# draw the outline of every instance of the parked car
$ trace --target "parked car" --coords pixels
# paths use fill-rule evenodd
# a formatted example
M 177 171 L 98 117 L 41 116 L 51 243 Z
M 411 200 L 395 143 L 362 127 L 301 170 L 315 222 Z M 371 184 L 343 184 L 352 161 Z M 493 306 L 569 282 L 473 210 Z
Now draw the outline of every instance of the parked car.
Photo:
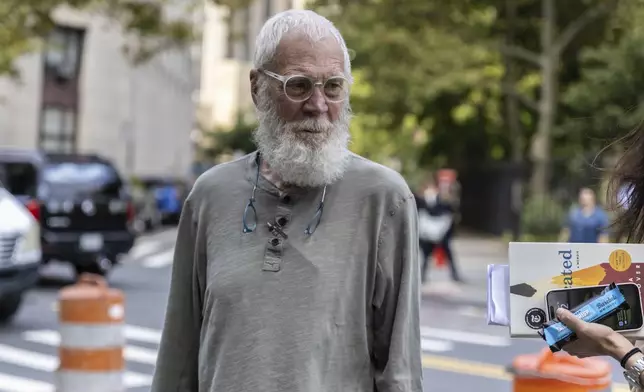
M 8 323 L 19 310 L 25 292 L 34 286 L 38 281 L 41 256 L 40 234 L 39 225 L 26 208 L 4 188 L 3 182 L 0 183 L 0 324 Z M 0 173 L 0 182 L 3 176 Z
M 128 253 L 134 244 L 136 235 L 132 227 L 134 216 L 134 207 L 127 188 L 117 170 L 109 160 L 95 155 L 72 154 L 47 154 L 35 151 L 13 150 L 0 150 L 0 165 L 6 173 L 6 188 L 22 202 L 40 224 L 41 228 L 42 262 L 47 263 L 54 260 L 71 262 L 77 273 L 90 272 L 105 275 L 117 264 L 121 256 Z

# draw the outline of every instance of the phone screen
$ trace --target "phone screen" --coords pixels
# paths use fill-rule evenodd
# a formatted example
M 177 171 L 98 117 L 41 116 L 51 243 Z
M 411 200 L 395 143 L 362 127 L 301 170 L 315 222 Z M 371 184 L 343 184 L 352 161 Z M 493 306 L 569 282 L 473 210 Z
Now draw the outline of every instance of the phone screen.
M 600 322 L 614 330 L 619 331 L 640 329 L 643 325 L 640 293 L 636 284 L 618 284 L 622 291 L 631 309 L 627 310 L 621 310 L 610 317 Z M 570 289 L 554 290 L 549 292 L 546 296 L 546 304 L 548 308 L 550 319 L 554 319 L 556 309 L 563 307 L 571 309 L 577 306 L 595 296 L 599 295 L 606 286 L 594 286 L 592 287 L 583 287 Z

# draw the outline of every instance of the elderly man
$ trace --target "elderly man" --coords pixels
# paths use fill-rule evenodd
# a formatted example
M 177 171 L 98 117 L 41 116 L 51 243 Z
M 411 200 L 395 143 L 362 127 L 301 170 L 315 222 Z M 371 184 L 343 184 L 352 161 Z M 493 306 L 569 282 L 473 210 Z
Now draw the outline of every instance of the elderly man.
M 166 318 L 152 392 L 421 392 L 422 386 L 419 323 L 419 276 L 417 214 L 414 198 L 404 179 L 398 173 L 348 152 L 350 62 L 344 39 L 329 21 L 311 11 L 286 11 L 268 20 L 257 38 L 254 68 L 250 74 L 251 92 L 260 122 L 254 135 L 258 151 L 235 161 L 217 166 L 200 176 L 186 201 L 179 226 Z

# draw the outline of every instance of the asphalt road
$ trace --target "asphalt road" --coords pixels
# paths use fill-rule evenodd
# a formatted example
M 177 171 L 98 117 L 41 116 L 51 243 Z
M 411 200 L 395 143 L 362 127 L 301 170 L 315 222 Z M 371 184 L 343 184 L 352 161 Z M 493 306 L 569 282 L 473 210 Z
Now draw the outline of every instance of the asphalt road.
M 423 338 L 424 391 L 433 392 L 469 391 L 488 392 L 511 392 L 511 377 L 504 369 L 518 355 L 539 352 L 544 346 L 543 342 L 532 340 L 510 340 L 504 328 L 485 325 L 485 309 L 471 304 L 477 301 L 467 301 L 461 304 L 444 302 L 438 295 L 423 300 L 421 319 Z M 175 231 L 171 229 L 140 238 L 128 261 L 112 273 L 109 281 L 111 286 L 121 290 L 126 294 L 127 346 L 125 352 L 127 371 L 125 381 L 129 392 L 148 392 L 154 366 L 166 302 Z M 29 293 L 24 307 L 11 325 L 0 329 L 0 392 L 53 392 L 54 372 L 57 366 L 56 348 L 58 339 L 56 304 L 58 289 L 72 282 L 72 273 L 67 267 L 53 265 L 43 270 L 43 279 L 38 288 Z M 614 391 L 627 392 L 617 364 L 614 373 Z

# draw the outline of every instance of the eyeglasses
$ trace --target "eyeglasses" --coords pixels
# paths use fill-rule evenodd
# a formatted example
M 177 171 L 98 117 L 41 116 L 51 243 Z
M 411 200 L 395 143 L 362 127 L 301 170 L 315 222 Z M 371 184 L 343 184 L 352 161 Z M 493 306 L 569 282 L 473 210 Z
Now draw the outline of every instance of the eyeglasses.
M 260 171 L 260 158 L 258 154 L 257 161 L 257 166 L 256 177 L 251 196 L 244 210 L 242 218 L 242 232 L 245 234 L 255 232 L 257 225 L 257 212 L 255 206 L 256 199 L 255 196 L 258 184 Z M 324 208 L 324 203 L 326 194 L 327 186 L 324 186 L 321 199 L 315 214 L 305 229 L 304 233 L 307 235 L 312 235 L 316 230 L 320 223 Z M 275 228 L 275 223 L 267 222 L 269 229 Z M 285 236 L 278 226 L 277 229 L 286 239 L 286 234 Z
M 291 100 L 295 102 L 304 102 L 312 96 L 316 86 L 321 86 L 326 99 L 330 102 L 336 103 L 344 101 L 349 96 L 349 83 L 347 79 L 341 76 L 335 76 L 331 77 L 322 83 L 306 76 L 302 75 L 283 76 L 260 68 L 258 71 L 283 83 L 284 94 Z

